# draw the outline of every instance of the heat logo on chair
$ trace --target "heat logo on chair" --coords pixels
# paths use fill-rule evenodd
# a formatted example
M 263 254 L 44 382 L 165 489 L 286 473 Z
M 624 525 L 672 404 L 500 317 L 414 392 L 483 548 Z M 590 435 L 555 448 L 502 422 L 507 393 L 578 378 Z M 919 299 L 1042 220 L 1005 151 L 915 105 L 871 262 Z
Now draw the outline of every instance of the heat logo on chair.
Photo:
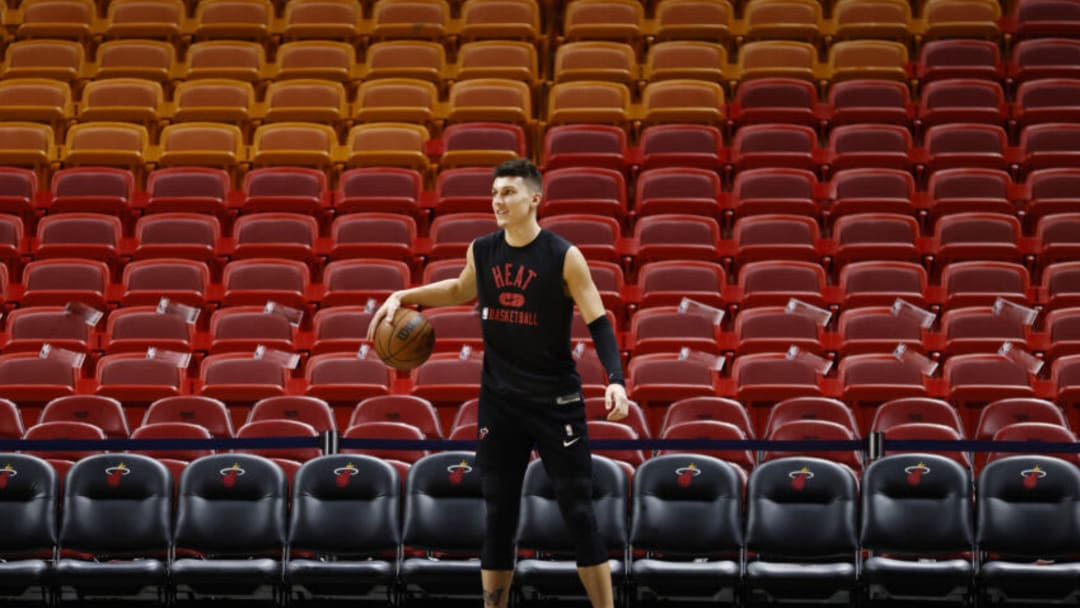
M 904 468 L 904 470 L 907 475 L 907 482 L 909 485 L 916 486 L 920 484 L 923 477 L 931 473 L 931 469 L 920 461 L 918 464 Z
M 448 466 L 447 470 L 449 473 L 449 481 L 454 485 L 460 485 L 464 479 L 464 475 L 470 473 L 473 469 L 464 458 L 460 463 Z
M 130 474 L 131 470 L 122 462 L 115 466 L 108 467 L 104 470 L 107 476 L 107 484 L 111 487 L 117 487 L 120 483 L 122 477 Z
M 6 464 L 0 471 L 0 489 L 6 488 L 10 478 L 17 476 L 18 472 L 12 465 Z
M 347 487 L 351 478 L 359 473 L 359 472 L 353 463 L 349 462 L 343 467 L 339 467 L 332 470 L 336 480 L 336 485 L 341 488 Z
M 815 474 L 807 467 L 805 466 L 798 470 L 789 472 L 787 477 L 791 478 L 791 488 L 799 492 L 805 488 L 807 480 L 812 479 Z
M 1022 470 L 1021 475 L 1023 478 L 1023 484 L 1026 489 L 1034 489 L 1037 485 L 1039 479 L 1047 476 L 1047 472 L 1043 470 L 1037 465 L 1029 469 Z
M 703 472 L 694 465 L 696 464 L 690 463 L 689 465 L 675 469 L 675 473 L 678 477 L 678 483 L 680 487 L 688 487 L 691 485 L 693 478 L 698 476 Z
M 223 477 L 223 486 L 230 488 L 235 486 L 237 478 L 247 473 L 237 462 L 230 467 L 219 470 L 219 474 Z

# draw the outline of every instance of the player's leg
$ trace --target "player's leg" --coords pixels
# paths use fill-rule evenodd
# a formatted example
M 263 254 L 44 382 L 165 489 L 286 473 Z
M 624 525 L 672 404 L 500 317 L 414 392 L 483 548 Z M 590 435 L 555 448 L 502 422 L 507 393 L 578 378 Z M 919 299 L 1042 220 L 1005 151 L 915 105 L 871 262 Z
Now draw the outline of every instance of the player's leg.
M 507 608 L 514 567 L 514 540 L 518 519 L 522 484 L 533 440 L 519 427 L 506 401 L 481 390 L 478 416 L 479 442 L 477 456 L 486 511 L 486 526 L 481 555 L 481 575 L 485 608 Z
M 614 602 L 608 552 L 600 535 L 592 503 L 592 467 L 583 399 L 573 403 L 551 405 L 551 413 L 541 425 L 545 428 L 536 430 L 537 441 L 544 467 L 552 481 L 557 501 L 567 527 L 576 541 L 575 554 L 579 575 L 593 608 L 613 608 Z

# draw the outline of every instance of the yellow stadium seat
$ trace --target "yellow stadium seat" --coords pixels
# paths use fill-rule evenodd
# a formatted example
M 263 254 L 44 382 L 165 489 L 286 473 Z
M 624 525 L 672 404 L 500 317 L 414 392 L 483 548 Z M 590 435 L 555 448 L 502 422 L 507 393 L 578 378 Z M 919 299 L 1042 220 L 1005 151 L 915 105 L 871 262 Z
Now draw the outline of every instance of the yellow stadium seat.
M 380 0 L 374 4 L 371 34 L 377 40 L 400 39 L 417 39 L 440 40 L 447 36 L 450 17 L 450 8 L 445 0 Z
M 265 50 L 260 43 L 226 40 L 198 42 L 189 47 L 182 71 L 186 80 L 205 78 L 224 78 L 254 82 L 265 77 L 267 72 Z
M 173 119 L 177 121 L 213 121 L 230 122 L 243 126 L 254 118 L 255 93 L 254 88 L 250 83 L 236 80 L 208 79 L 182 82 L 177 87 L 174 93 L 174 102 Z
M 13 21 L 19 24 L 16 29 L 16 37 L 21 38 L 61 38 L 87 40 L 99 29 L 96 6 L 90 0 L 25 0 L 20 9 L 21 15 Z
M 268 86 L 260 115 L 264 121 L 318 122 L 331 124 L 341 129 L 349 116 L 348 104 L 345 87 L 339 82 L 310 79 L 295 79 L 273 82 Z
M 722 41 L 731 36 L 735 12 L 728 0 L 661 0 L 656 6 L 655 13 L 654 34 L 658 40 L 700 40 L 712 42 Z
M 223 168 L 231 171 L 246 159 L 245 147 L 242 133 L 239 127 L 230 124 L 202 122 L 172 124 L 163 129 L 160 138 L 159 166 L 206 166 Z
M 182 0 L 113 0 L 109 3 L 104 29 L 105 36 L 110 37 L 145 38 L 160 38 L 177 39 L 186 31 L 186 8 Z
M 897 42 L 873 40 L 854 40 L 835 43 L 830 49 L 827 70 L 827 79 L 834 81 L 857 79 L 889 79 L 906 81 L 908 77 L 907 69 L 908 59 L 907 46 Z
M 358 3 L 350 0 L 291 0 L 285 7 L 282 31 L 283 36 L 287 39 L 341 39 L 353 41 L 360 35 L 362 12 Z
M 616 42 L 587 41 L 585 42 L 571 42 L 560 45 L 556 51 L 554 63 L 554 74 L 555 82 L 564 82 L 574 80 L 609 80 L 628 85 L 634 85 L 640 76 L 634 49 L 628 44 Z
M 169 115 L 164 107 L 164 94 L 160 83 L 148 80 L 127 78 L 113 78 L 92 81 L 86 85 L 82 93 L 77 117 L 79 121 L 112 121 L 135 122 L 152 127 Z
M 274 8 L 269 0 L 202 0 L 197 6 L 194 19 L 193 35 L 199 39 L 210 39 L 235 38 L 265 40 L 270 36 L 274 15 Z
M 726 111 L 723 87 L 717 83 L 704 81 L 680 79 L 678 80 L 665 80 L 649 83 L 644 89 L 642 95 L 642 119 L 645 124 L 668 123 L 701 123 L 720 126 L 724 123 Z
M 644 19 L 644 9 L 641 3 L 636 0 L 574 0 L 567 5 L 565 10 L 564 33 L 567 40 L 615 40 L 634 43 L 638 41 L 643 34 L 642 24 Z
M 454 77 L 459 80 L 479 78 L 497 78 L 519 80 L 534 85 L 539 77 L 537 53 L 535 46 L 529 42 L 505 40 L 490 40 L 465 43 L 458 51 L 458 60 Z
M 459 32 L 460 38 L 465 41 L 488 40 L 492 39 L 534 41 L 538 40 L 542 35 L 540 9 L 535 0 L 466 0 L 461 9 L 461 26 Z
M 744 9 L 743 34 L 746 39 L 782 39 L 815 41 L 823 37 L 825 22 L 821 5 L 815 0 L 751 0 Z
M 872 38 L 879 39 L 908 40 L 914 32 L 911 8 L 907 0 L 841 0 L 834 6 L 832 31 L 835 38 L 840 39 Z
M 388 78 L 412 78 L 424 80 L 439 84 L 446 78 L 446 54 L 443 45 L 437 42 L 414 40 L 397 40 L 375 43 L 367 49 L 366 58 L 363 74 L 363 79 Z
M 816 50 L 810 43 L 787 41 L 758 41 L 745 44 L 739 50 L 736 79 L 741 80 L 763 77 L 790 77 L 816 81 L 818 71 Z
M 548 101 L 548 122 L 554 124 L 577 123 L 596 123 L 626 125 L 631 120 L 630 99 L 630 90 L 625 86 L 617 83 L 598 81 L 576 81 L 556 84 L 550 89 Z
M 359 73 L 354 47 L 348 43 L 320 40 L 307 40 L 287 43 L 278 48 L 274 79 L 303 78 L 314 78 L 348 82 L 357 78 Z
M 670 79 L 695 79 L 723 83 L 727 81 L 728 61 L 726 49 L 720 44 L 695 40 L 685 41 L 664 41 L 650 46 L 643 69 L 643 79 L 649 82 Z
M 332 167 L 337 149 L 337 136 L 330 126 L 311 123 L 286 122 L 261 125 L 254 133 L 250 156 L 253 166 L 291 165 L 322 168 L 326 169 Z
M 438 120 L 442 118 L 439 106 L 439 95 L 435 85 L 428 81 L 399 78 L 388 78 L 364 82 L 359 87 L 356 96 L 354 118 L 361 122 L 379 122 L 390 121 L 413 122 L 432 126 Z
M 514 123 L 525 126 L 532 124 L 533 113 L 530 87 L 521 81 L 502 79 L 472 79 L 455 82 L 450 88 L 447 109 L 447 119 L 451 122 L 489 121 Z
M 59 127 L 73 117 L 74 109 L 71 90 L 67 83 L 55 80 L 38 78 L 0 80 L 0 120 L 33 121 L 48 123 L 54 127 Z
M 83 45 L 78 42 L 63 40 L 23 40 L 14 42 L 7 48 L 0 74 L 4 78 L 48 78 L 70 82 L 75 81 L 88 75 L 85 71 L 87 64 Z
M 133 39 L 109 41 L 102 44 L 97 50 L 93 77 L 97 79 L 104 78 L 141 78 L 164 83 L 172 79 L 177 65 L 175 45 L 162 41 Z
M 124 167 L 140 173 L 145 164 L 154 160 L 149 147 L 150 138 L 146 126 L 114 122 L 90 122 L 73 125 L 68 131 L 59 159 L 67 166 L 98 165 L 116 167 Z
M 47 125 L 27 122 L 2 122 L 0 126 L 0 164 L 32 168 L 40 173 L 44 172 L 57 157 L 57 153 L 53 129 Z
M 343 163 L 351 167 L 376 166 L 386 166 L 410 168 L 426 173 L 429 169 L 429 163 L 424 150 L 430 134 L 423 126 L 407 123 L 377 122 L 358 125 L 352 128 L 347 135 Z

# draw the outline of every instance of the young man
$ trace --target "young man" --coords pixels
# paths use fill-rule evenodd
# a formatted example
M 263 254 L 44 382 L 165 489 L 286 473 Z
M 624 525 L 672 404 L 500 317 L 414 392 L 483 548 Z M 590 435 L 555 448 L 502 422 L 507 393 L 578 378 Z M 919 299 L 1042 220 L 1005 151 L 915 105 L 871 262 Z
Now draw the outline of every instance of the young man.
M 368 333 L 369 340 L 379 322 L 388 322 L 403 303 L 428 307 L 463 304 L 478 296 L 484 339 L 484 361 L 479 402 L 479 445 L 477 454 L 486 506 L 486 531 L 481 557 L 484 608 L 506 608 L 514 568 L 514 541 L 523 477 L 534 441 L 554 485 L 560 510 L 577 543 L 576 558 L 579 574 L 593 608 L 613 608 L 612 584 L 606 549 L 598 533 L 592 506 L 591 462 L 581 384 L 571 352 L 570 337 L 574 304 L 580 309 L 609 378 L 604 398 L 610 421 L 626 417 L 629 406 L 615 335 L 582 253 L 563 238 L 540 228 L 536 214 L 542 198 L 542 178 L 536 167 L 525 158 L 505 162 L 495 169 L 491 198 L 499 231 L 476 239 L 468 248 L 466 265 L 459 277 L 393 293 L 374 315 Z

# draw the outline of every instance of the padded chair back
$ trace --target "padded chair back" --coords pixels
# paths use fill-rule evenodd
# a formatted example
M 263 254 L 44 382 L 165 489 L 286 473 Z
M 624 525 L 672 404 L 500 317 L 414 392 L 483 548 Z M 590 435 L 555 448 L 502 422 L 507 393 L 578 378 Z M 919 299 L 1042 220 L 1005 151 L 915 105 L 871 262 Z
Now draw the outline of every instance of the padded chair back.
M 641 465 L 634 476 L 633 507 L 630 541 L 634 548 L 668 554 L 703 555 L 738 551 L 743 541 L 742 501 L 743 483 L 741 473 L 731 464 L 709 456 L 686 454 L 673 454 L 652 458 Z
M 406 484 L 406 500 L 403 539 L 406 546 L 442 551 L 479 552 L 485 529 L 485 507 L 474 452 L 452 451 L 425 456 L 412 465 Z
M 0 453 L 0 521 L 9 522 L 6 532 L 0 535 L 0 553 L 25 553 L 53 548 L 57 541 L 57 524 L 58 476 L 53 467 L 43 459 L 25 454 Z
M 65 548 L 101 554 L 111 554 L 159 552 L 164 555 L 169 547 L 172 531 L 172 477 L 165 465 L 152 457 L 134 454 L 102 454 L 80 459 L 67 474 L 64 497 L 63 520 L 60 532 L 60 544 Z
M 989 463 L 983 470 L 978 481 L 977 494 L 979 498 L 977 505 L 979 526 L 977 540 L 980 550 L 1008 557 L 1029 559 L 1051 559 L 1075 555 L 1080 544 L 1080 472 L 1075 465 L 1053 457 L 1027 455 L 1009 457 Z M 1048 525 L 1052 526 L 1053 532 L 1048 534 Z
M 303 465 L 294 478 L 289 542 L 291 547 L 334 553 L 365 553 L 395 549 L 400 543 L 400 517 L 401 485 L 395 468 L 381 459 L 360 455 L 328 455 L 311 460 Z
M 285 474 L 280 467 L 267 458 L 248 454 L 218 454 L 201 458 L 188 465 L 180 479 L 174 544 L 179 548 L 188 548 L 211 554 L 247 554 L 261 552 L 280 551 L 285 542 L 286 511 L 288 491 Z
M 820 458 L 780 458 L 760 465 L 750 475 L 747 494 L 748 509 L 746 539 L 747 549 L 767 558 L 794 557 L 801 559 L 826 559 L 838 557 L 852 557 L 858 545 L 857 519 L 856 514 L 858 494 L 857 479 L 847 467 Z
M 904 454 L 886 457 L 873 463 L 864 473 L 862 487 L 862 518 L 861 539 L 863 547 L 874 551 L 923 553 L 971 551 L 974 538 L 974 526 L 972 504 L 972 485 L 969 471 L 951 458 L 930 454 Z

